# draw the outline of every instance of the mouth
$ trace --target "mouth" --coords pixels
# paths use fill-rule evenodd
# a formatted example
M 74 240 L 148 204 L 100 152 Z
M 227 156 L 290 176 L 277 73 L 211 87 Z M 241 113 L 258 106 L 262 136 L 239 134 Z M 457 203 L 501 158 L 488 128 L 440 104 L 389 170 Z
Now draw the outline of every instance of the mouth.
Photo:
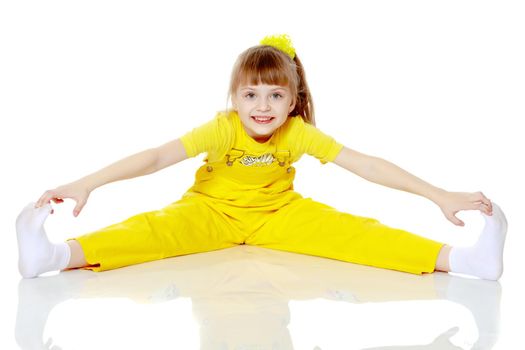
M 275 118 L 276 117 L 266 116 L 251 116 L 251 120 L 252 118 L 256 123 L 261 124 L 268 124 L 272 122 Z

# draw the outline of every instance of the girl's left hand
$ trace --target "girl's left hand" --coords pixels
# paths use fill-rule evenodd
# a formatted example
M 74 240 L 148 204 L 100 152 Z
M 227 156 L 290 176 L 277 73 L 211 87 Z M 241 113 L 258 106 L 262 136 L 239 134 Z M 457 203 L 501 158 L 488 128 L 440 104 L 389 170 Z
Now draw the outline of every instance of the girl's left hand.
M 481 192 L 450 192 L 446 191 L 437 199 L 436 203 L 449 221 L 458 226 L 465 226 L 464 222 L 459 219 L 454 215 L 461 210 L 478 210 L 487 215 L 492 215 L 492 202 Z

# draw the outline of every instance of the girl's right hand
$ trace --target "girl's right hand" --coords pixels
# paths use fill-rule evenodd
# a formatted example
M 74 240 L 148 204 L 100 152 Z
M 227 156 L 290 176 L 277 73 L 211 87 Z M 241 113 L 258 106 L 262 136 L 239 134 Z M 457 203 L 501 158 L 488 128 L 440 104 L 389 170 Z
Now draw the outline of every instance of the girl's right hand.
M 57 188 L 45 191 L 35 204 L 35 208 L 38 208 L 48 203 L 52 200 L 58 204 L 63 202 L 65 198 L 70 198 L 76 201 L 76 205 L 73 211 L 73 215 L 76 217 L 84 207 L 91 192 L 89 188 L 81 182 L 73 182 L 68 184 L 57 187 Z

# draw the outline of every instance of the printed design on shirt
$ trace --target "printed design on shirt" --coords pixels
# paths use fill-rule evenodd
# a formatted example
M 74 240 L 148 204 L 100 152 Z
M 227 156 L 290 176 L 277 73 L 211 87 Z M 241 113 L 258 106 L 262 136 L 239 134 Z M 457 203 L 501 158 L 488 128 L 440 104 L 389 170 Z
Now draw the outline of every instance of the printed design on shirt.
M 248 155 L 247 155 L 241 158 L 240 163 L 246 166 L 264 166 L 269 165 L 273 163 L 274 159 L 273 155 L 269 153 L 257 157 Z
M 232 166 L 235 160 L 239 159 L 239 163 L 245 166 L 254 166 L 258 167 L 271 165 L 274 161 L 278 162 L 280 166 L 284 166 L 287 162 L 290 157 L 290 151 L 286 150 L 281 150 L 274 152 L 276 154 L 268 153 L 258 156 L 251 155 L 247 154 L 245 150 L 231 149 L 227 157 L 227 165 Z

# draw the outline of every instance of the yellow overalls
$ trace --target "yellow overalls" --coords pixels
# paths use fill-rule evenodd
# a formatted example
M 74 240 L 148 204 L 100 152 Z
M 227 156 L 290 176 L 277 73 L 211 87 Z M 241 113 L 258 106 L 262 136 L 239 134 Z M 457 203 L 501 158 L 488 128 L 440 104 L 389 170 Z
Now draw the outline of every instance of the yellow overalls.
M 204 151 L 208 152 L 205 162 L 196 172 L 194 185 L 177 201 L 159 210 L 137 214 L 121 222 L 75 238 L 81 245 L 92 270 L 101 271 L 159 259 L 226 248 L 241 244 L 252 245 L 414 273 L 433 272 L 439 251 L 443 244 L 408 232 L 381 224 L 378 220 L 338 211 L 327 205 L 302 196 L 292 189 L 296 170 L 292 165 L 304 152 L 317 157 L 323 164 L 334 160 L 343 145 L 298 117 L 290 117 L 266 143 L 259 143 L 246 134 L 237 113 L 229 112 L 218 116 L 211 121 L 180 137 L 190 158 Z

